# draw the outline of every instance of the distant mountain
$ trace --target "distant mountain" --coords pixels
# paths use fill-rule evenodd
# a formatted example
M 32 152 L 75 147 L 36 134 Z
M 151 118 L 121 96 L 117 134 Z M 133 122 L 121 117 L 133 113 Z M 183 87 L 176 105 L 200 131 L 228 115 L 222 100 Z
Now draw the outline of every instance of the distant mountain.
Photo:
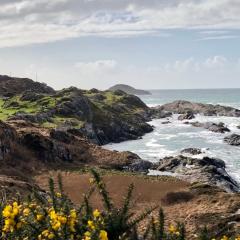
M 55 93 L 54 89 L 53 89 L 45 84 L 45 83 L 36 82 L 30 79 L 26 78 L 20 78 L 12 77 L 4 75 L 0 75 L 0 95 L 3 96 L 11 96 L 16 94 L 20 94 L 26 91 L 34 92 L 35 93 L 39 93 L 50 94 Z
M 128 94 L 137 95 L 150 95 L 152 94 L 148 91 L 137 89 L 134 88 L 128 85 L 122 84 L 117 84 L 107 90 L 114 91 L 119 90 L 123 91 Z

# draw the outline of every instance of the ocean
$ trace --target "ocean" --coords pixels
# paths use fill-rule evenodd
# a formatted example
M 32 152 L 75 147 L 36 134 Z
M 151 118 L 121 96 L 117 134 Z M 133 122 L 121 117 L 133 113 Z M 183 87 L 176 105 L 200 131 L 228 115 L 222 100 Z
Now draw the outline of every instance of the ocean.
M 154 162 L 158 162 L 162 157 L 178 155 L 182 149 L 193 147 L 200 148 L 205 152 L 197 157 L 207 156 L 219 158 L 225 161 L 228 173 L 240 183 L 240 147 L 230 146 L 223 142 L 223 138 L 229 134 L 214 133 L 202 128 L 198 128 L 183 124 L 182 122 L 177 120 L 178 115 L 174 115 L 172 119 L 170 119 L 171 124 L 163 124 L 161 123 L 167 119 L 157 119 L 150 122 L 155 128 L 153 132 L 145 135 L 142 139 L 122 142 L 117 144 L 109 144 L 104 147 L 108 149 L 120 151 L 131 151 L 139 155 L 143 159 Z M 199 90 L 151 90 L 152 95 L 138 96 L 149 106 L 157 106 L 177 100 L 185 100 L 204 103 L 219 104 L 227 106 L 231 106 L 240 109 L 240 89 L 204 89 Z M 192 121 L 206 122 L 209 121 L 217 123 L 224 122 L 233 133 L 240 134 L 240 130 L 236 127 L 240 125 L 240 118 L 226 117 L 207 117 L 198 115 Z

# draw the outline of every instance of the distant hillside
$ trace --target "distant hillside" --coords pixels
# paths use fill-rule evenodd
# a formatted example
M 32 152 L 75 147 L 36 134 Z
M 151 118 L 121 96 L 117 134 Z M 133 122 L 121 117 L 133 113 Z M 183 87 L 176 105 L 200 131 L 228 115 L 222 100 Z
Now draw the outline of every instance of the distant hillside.
M 16 94 L 20 94 L 26 91 L 32 91 L 30 92 L 40 93 L 51 94 L 55 92 L 52 88 L 43 83 L 35 82 L 33 80 L 26 78 L 19 78 L 11 77 L 4 75 L 0 75 L 0 95 L 5 96 L 12 96 Z
M 151 93 L 147 91 L 143 90 L 136 89 L 128 85 L 120 84 L 118 84 L 108 89 L 111 91 L 114 91 L 119 90 L 123 91 L 128 94 L 139 95 L 151 95 Z

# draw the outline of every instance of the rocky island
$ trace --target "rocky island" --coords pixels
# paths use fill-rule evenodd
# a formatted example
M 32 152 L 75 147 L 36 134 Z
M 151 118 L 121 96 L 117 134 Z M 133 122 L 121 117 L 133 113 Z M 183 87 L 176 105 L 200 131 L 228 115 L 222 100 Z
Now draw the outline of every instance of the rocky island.
M 144 90 L 136 89 L 128 85 L 122 84 L 119 84 L 115 85 L 107 90 L 111 91 L 115 91 L 119 90 L 123 91 L 128 94 L 137 95 L 151 95 L 151 92 Z

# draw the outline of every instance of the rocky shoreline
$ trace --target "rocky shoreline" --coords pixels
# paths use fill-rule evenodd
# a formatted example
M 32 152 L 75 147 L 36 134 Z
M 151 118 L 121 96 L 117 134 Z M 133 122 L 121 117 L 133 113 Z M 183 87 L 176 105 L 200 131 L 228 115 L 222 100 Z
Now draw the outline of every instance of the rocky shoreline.
M 154 130 L 148 122 L 154 119 L 166 119 L 165 123 L 169 125 L 172 114 L 180 114 L 178 120 L 196 127 L 201 127 L 213 132 L 225 133 L 231 131 L 224 124 L 191 122 L 197 113 L 207 116 L 217 116 L 240 117 L 240 110 L 225 106 L 177 101 L 154 108 L 150 108 L 137 97 L 118 90 L 113 92 L 109 91 L 100 91 L 96 89 L 86 90 L 81 90 L 74 87 L 57 91 L 28 79 L 19 79 L 1 76 L 0 81 L 0 89 L 4 94 L 1 99 L 0 129 L 1 135 L 1 146 L 0 159 L 3 163 L 1 168 L 2 174 L 10 172 L 6 175 L 22 175 L 33 172 L 37 169 L 67 166 L 69 167 L 86 165 L 93 166 L 99 166 L 103 168 L 122 170 L 147 174 L 149 169 L 156 170 L 162 172 L 167 171 L 184 180 L 217 186 L 227 191 L 238 192 L 240 186 L 226 173 L 224 161 L 206 157 L 200 159 L 182 155 L 161 159 L 157 165 L 143 160 L 135 154 L 128 152 L 123 153 L 104 149 L 98 145 L 114 143 L 141 138 L 145 134 Z M 240 137 L 233 133 L 232 135 L 225 137 L 224 141 L 231 145 L 240 146 Z M 182 153 L 199 154 L 199 150 L 189 149 Z M 21 88 L 14 87 L 17 80 L 23 83 Z M 25 161 L 26 155 L 29 161 Z
M 226 172 L 224 160 L 209 157 L 195 158 L 195 155 L 199 155 L 202 154 L 201 150 L 191 148 L 189 149 L 185 149 L 180 152 L 184 155 L 170 156 L 159 160 L 159 163 L 155 164 L 140 161 L 127 170 L 134 171 L 138 171 L 146 173 L 150 170 L 155 170 L 159 171 L 159 175 L 172 175 L 180 179 L 193 183 L 197 182 L 200 184 L 206 184 L 212 186 L 216 186 L 228 192 L 239 192 L 240 188 L 238 183 Z M 240 110 L 229 107 L 218 105 L 195 103 L 180 100 L 175 102 L 152 108 L 152 117 L 155 119 L 161 118 L 167 120 L 162 122 L 162 124 L 171 124 L 171 118 L 174 114 L 178 114 L 178 121 L 183 121 L 184 124 L 189 124 L 194 127 L 203 128 L 212 132 L 224 134 L 232 132 L 224 123 L 202 122 L 194 121 L 196 114 L 207 116 L 217 116 L 236 117 L 240 117 Z M 227 144 L 234 146 L 240 146 L 240 135 L 232 133 L 232 134 L 225 137 L 223 141 Z

